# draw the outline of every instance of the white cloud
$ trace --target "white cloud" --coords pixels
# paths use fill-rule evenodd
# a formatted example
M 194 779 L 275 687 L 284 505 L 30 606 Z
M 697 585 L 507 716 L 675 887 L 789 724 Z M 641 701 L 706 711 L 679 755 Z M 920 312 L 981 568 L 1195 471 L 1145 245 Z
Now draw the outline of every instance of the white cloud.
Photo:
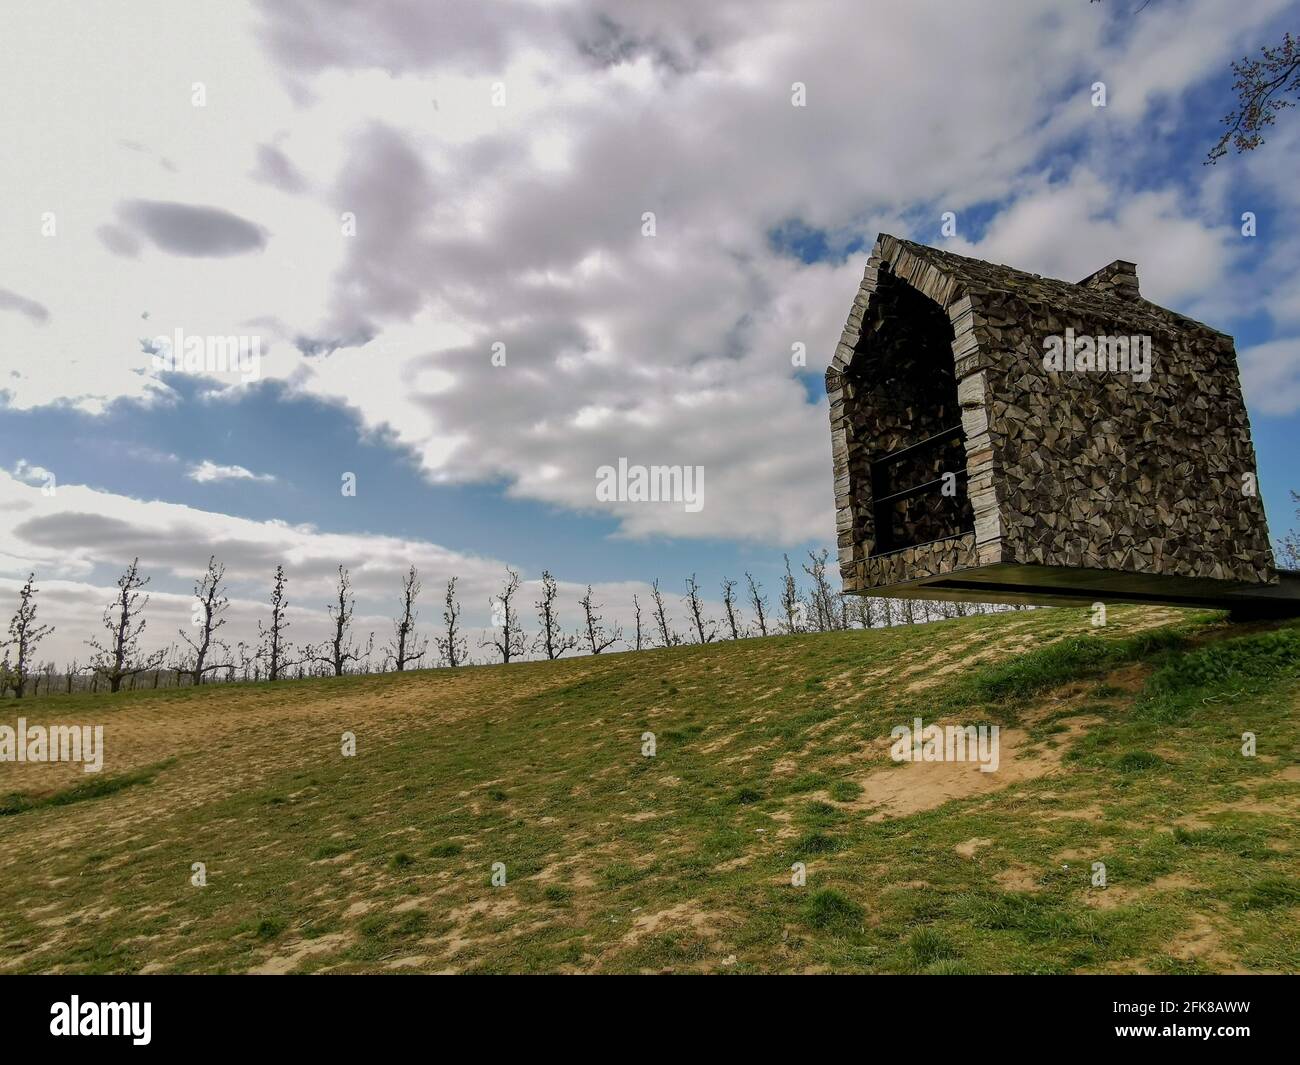
M 265 483 L 275 482 L 275 477 L 270 474 L 257 474 L 239 465 L 218 465 L 209 460 L 205 460 L 191 467 L 187 474 L 190 479 L 200 483 L 206 483 L 230 480 L 248 480 Z
M 952 250 L 1068 281 L 1077 281 L 1121 257 L 1137 263 L 1142 296 L 1166 306 L 1183 306 L 1222 282 L 1242 249 L 1238 231 L 1226 221 L 1208 221 L 1174 189 L 1134 192 L 1082 166 L 1065 181 L 1050 183 L 1042 179 L 1029 180 L 1015 201 L 992 221 L 982 239 L 975 243 L 957 238 L 944 245 Z
M 1289 415 L 1300 411 L 1300 336 L 1292 336 L 1248 347 L 1238 353 L 1243 386 L 1248 404 L 1251 408 L 1273 415 Z
M 140 345 L 141 334 L 261 334 L 263 377 L 354 406 L 366 431 L 391 430 L 436 482 L 504 481 L 515 496 L 616 517 L 625 536 L 721 537 L 777 544 L 828 538 L 833 527 L 826 406 L 808 402 L 789 362 L 792 343 L 805 343 L 812 373 L 830 359 L 863 263 L 806 265 L 769 247 L 766 233 L 792 218 L 826 228 L 840 245 L 926 211 L 1004 204 L 973 253 L 1074 280 L 1121 256 L 1138 261 L 1145 295 L 1213 318 L 1244 302 L 1228 285 L 1243 258 L 1217 175 L 1188 203 L 1181 185 L 1155 183 L 1140 157 L 1152 114 L 1168 115 L 1186 90 L 1218 77 L 1281 7 L 1280 0 L 1228 8 L 1214 0 L 1151 7 L 1129 23 L 1109 23 L 1111 5 L 1032 0 L 1012 5 L 819 3 L 816 19 L 802 0 L 609 6 L 595 3 L 429 6 L 409 0 L 342 5 L 330 21 L 304 17 L 302 4 L 175 5 L 142 1 L 128 5 L 36 4 L 12 17 L 3 87 L 11 115 L 0 172 L 16 226 L 0 247 L 0 285 L 47 309 L 47 318 L 0 313 L 0 381 L 16 408 L 66 401 L 95 412 L 116 397 L 168 398 Z M 176 257 L 142 239 L 107 247 L 100 230 L 134 202 L 206 206 L 236 216 L 260 235 L 231 257 Z M 597 503 L 594 470 L 623 456 L 636 463 L 704 465 L 709 492 L 703 511 Z M 1092 81 L 1109 84 L 1108 109 L 1087 105 Z M 76 17 L 79 33 L 49 33 L 47 21 Z M 67 71 L 100 92 L 66 93 Z M 643 212 L 656 212 L 657 236 L 639 235 Z M 791 107 L 793 82 L 806 84 L 808 107 Z M 44 212 L 58 215 L 58 236 L 40 235 Z M 148 64 L 122 41 L 151 40 Z M 191 106 L 193 82 L 205 83 L 207 106 Z M 1300 149 L 1293 140 L 1274 147 L 1293 163 Z M 490 362 L 496 342 L 506 344 L 507 365 Z M 492 106 L 496 82 L 506 87 L 506 107 Z
M 54 476 L 51 471 L 41 466 L 32 464 L 24 459 L 19 459 L 12 469 L 12 475 L 17 479 L 27 484 L 40 485 L 52 483 Z
M 57 632 L 41 649 L 42 656 L 64 662 L 85 655 L 84 640 L 98 634 L 99 620 L 114 592 L 112 581 L 131 558 L 139 557 L 141 573 L 151 577 L 148 646 L 165 647 L 177 640 L 177 629 L 189 629 L 194 600 L 188 592 L 213 553 L 225 564 L 232 605 L 226 635 L 233 641 L 256 642 L 256 621 L 264 617 L 275 565 L 285 564 L 294 642 L 319 642 L 330 629 L 325 607 L 332 599 L 339 564 L 349 569 L 358 606 L 355 627 L 360 634 L 374 630 L 378 647 L 389 637 L 402 577 L 410 565 L 417 566 L 424 588 L 420 603 L 419 631 L 429 635 L 439 626 L 445 582 L 455 575 L 474 656 L 483 659 L 477 640 L 490 615 L 489 601 L 505 577 L 506 562 L 448 549 L 428 541 L 369 534 L 336 534 L 278 521 L 254 521 L 167 502 L 139 500 L 78 485 L 60 485 L 52 497 L 0 470 L 0 614 L 8 610 L 25 575 L 36 572 L 42 621 L 57 625 Z M 596 583 L 593 590 L 608 623 L 621 622 L 632 638 L 633 595 L 639 596 L 649 632 L 649 586 L 637 580 Z M 580 618 L 578 600 L 587 586 L 561 581 L 561 619 L 566 629 L 573 630 Z M 519 601 L 526 631 L 536 632 L 532 605 L 540 596 L 539 575 L 524 572 Z M 676 582 L 665 595 L 679 630 L 685 627 Z M 710 615 L 719 616 L 717 604 L 708 602 Z

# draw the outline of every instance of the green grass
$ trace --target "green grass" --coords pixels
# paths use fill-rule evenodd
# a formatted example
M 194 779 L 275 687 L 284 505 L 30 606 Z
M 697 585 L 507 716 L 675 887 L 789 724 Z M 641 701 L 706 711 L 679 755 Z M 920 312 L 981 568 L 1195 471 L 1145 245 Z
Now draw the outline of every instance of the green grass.
M 960 695 L 987 702 L 1005 702 L 1025 699 L 1040 694 L 1071 680 L 1096 675 L 1126 662 L 1151 659 L 1163 652 L 1176 651 L 1187 646 L 1187 632 L 1177 628 L 1168 628 L 1117 639 L 1108 639 L 1098 635 L 1075 636 L 1037 648 L 1032 651 L 983 668 L 971 674 Z
M 827 789 L 831 798 L 839 802 L 851 802 L 857 799 L 862 793 L 862 786 L 853 781 L 849 780 L 837 780 Z
M 802 858 L 831 853 L 840 848 L 840 841 L 833 837 L 821 832 L 810 832 L 805 835 L 794 844 L 791 850 L 792 855 L 798 858 Z
M 1283 907 L 1293 907 L 1300 903 L 1300 881 L 1294 877 L 1271 876 L 1263 878 L 1249 886 L 1243 905 L 1249 909 L 1263 909 L 1268 910 Z
M 1206 698 L 1240 700 L 1267 689 L 1278 680 L 1300 676 L 1300 628 L 1285 628 L 1219 641 L 1182 655 L 1157 670 L 1150 678 L 1138 713 L 1147 719 L 1172 723 L 1200 711 L 1205 705 Z
M 48 807 L 59 807 L 106 797 L 131 787 L 150 783 L 158 773 L 172 764 L 175 759 L 169 759 L 141 770 L 117 775 L 91 775 L 82 783 L 45 795 L 28 795 L 16 792 L 12 792 L 0 798 L 0 816 L 8 816 Z
M 1165 760 L 1155 753 L 1144 750 L 1131 750 L 1123 753 L 1116 758 L 1115 765 L 1116 769 L 1124 773 L 1133 773 L 1158 768 L 1166 764 Z
M 1212 614 L 1182 614 L 1151 630 L 1148 610 L 1112 607 L 1107 627 L 1093 630 L 1086 610 L 1061 609 L 968 618 L 932 626 L 775 638 L 514 666 L 219 688 L 35 699 L 32 710 L 121 718 L 108 754 L 128 755 L 138 722 L 201 721 L 200 738 L 151 749 L 141 764 L 59 792 L 14 764 L 0 765 L 6 819 L 0 820 L 0 972 L 243 972 L 277 959 L 296 971 L 642 972 L 646 971 L 980 973 L 1295 971 L 1300 968 L 1297 759 L 1300 627 L 1280 624 L 1241 636 Z M 901 816 L 876 816 L 870 781 L 916 771 L 887 759 L 889 729 L 916 716 L 1023 728 L 1038 751 L 1064 754 L 1052 773 Z M 339 757 L 338 734 L 357 731 L 358 757 Z M 191 863 L 206 863 L 207 887 L 190 886 Z M 1258 757 L 1242 756 L 1242 733 L 1257 736 Z M 1107 887 L 1092 886 L 1092 863 L 1105 863 Z M 640 753 L 645 731 L 657 736 L 656 756 Z M 956 849 L 971 839 L 989 840 L 965 856 Z
M 909 937 L 908 946 L 920 967 L 925 968 L 939 961 L 952 960 L 960 957 L 960 951 L 945 934 L 929 927 L 923 927 Z
M 820 889 L 811 895 L 805 907 L 805 918 L 808 924 L 816 929 L 842 933 L 850 933 L 858 930 L 865 915 L 864 908 L 835 889 Z

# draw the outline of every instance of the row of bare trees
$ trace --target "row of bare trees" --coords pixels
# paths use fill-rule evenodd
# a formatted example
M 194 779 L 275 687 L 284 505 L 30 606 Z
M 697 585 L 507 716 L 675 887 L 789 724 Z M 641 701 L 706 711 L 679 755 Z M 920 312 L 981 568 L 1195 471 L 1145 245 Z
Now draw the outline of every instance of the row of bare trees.
M 31 689 L 35 695 L 44 679 L 47 692 L 53 691 L 56 675 L 64 680 L 61 689 L 71 693 L 75 678 L 83 674 L 91 679 L 90 690 L 135 688 L 139 677 L 150 673 L 157 688 L 163 674 L 171 674 L 177 686 L 184 678 L 193 686 L 212 680 L 275 680 L 312 675 L 343 675 L 350 672 L 371 672 L 375 633 L 360 642 L 351 631 L 356 606 L 348 570 L 340 564 L 334 601 L 326 606 L 332 629 L 330 637 L 319 644 L 296 645 L 289 639 L 287 576 L 282 564 L 274 570 L 269 619 L 258 621 L 258 641 L 253 647 L 241 641 L 232 648 L 221 633 L 230 601 L 225 589 L 225 567 L 212 556 L 202 577 L 195 581 L 191 632 L 179 629 L 180 642 L 162 650 L 142 650 L 149 596 L 144 590 L 151 579 L 140 574 L 137 557 L 117 581 L 118 592 L 103 614 L 104 636 L 87 641 L 93 655 L 87 664 L 72 663 L 59 674 L 52 663 L 37 662 L 37 645 L 55 629 L 38 623 L 34 572 L 20 590 L 18 607 L 9 624 L 8 638 L 0 642 L 0 697 L 10 692 L 20 699 Z M 380 670 L 403 670 L 422 661 L 428 650 L 428 639 L 417 634 L 415 602 L 422 588 L 413 565 L 402 582 L 402 614 L 394 620 L 393 640 L 385 648 Z M 460 608 L 456 598 L 456 577 L 447 582 L 444 636 L 436 641 L 443 663 L 454 666 L 468 663 L 465 640 L 460 632 Z
M 102 614 L 107 637 L 87 641 L 95 655 L 91 667 L 113 693 L 120 689 L 124 681 L 160 667 L 167 652 L 142 653 L 139 641 L 147 625 L 142 613 L 149 597 L 142 591 L 149 579 L 140 577 L 136 558 L 117 582 L 118 593 Z M 37 691 L 41 677 L 50 675 L 49 665 L 36 663 L 36 649 L 40 642 L 55 630 L 37 621 L 35 574 L 31 573 L 20 591 L 18 606 L 9 623 L 7 638 L 0 644 L 5 653 L 0 665 L 0 696 L 11 690 L 17 698 L 23 698 L 30 682 Z
M 163 650 L 144 650 L 148 581 L 134 558 L 117 582 L 117 593 L 102 615 L 103 635 L 87 642 L 92 654 L 84 666 L 75 662 L 61 669 L 37 659 L 36 648 L 54 629 L 37 621 L 35 573 L 22 586 L 17 609 L 10 622 L 0 669 L 0 695 L 59 691 L 72 692 L 75 678 L 84 678 L 89 689 L 116 692 L 145 684 L 170 686 L 398 671 L 428 666 L 457 667 L 472 664 L 454 576 L 445 585 L 441 628 L 432 638 L 420 631 L 418 605 L 423 586 L 413 565 L 402 578 L 398 611 L 388 640 L 375 656 L 376 634 L 354 632 L 356 602 L 348 569 L 340 564 L 334 596 L 326 608 L 330 623 L 329 636 L 319 644 L 296 645 L 290 637 L 288 580 L 283 564 L 275 567 L 267 617 L 258 621 L 256 642 L 231 644 L 223 637 L 230 600 L 226 592 L 225 567 L 212 556 L 203 575 L 195 581 L 191 630 L 178 629 L 179 642 Z M 695 574 L 686 579 L 682 604 L 687 627 L 678 630 L 657 578 L 652 581 L 647 613 L 638 594 L 633 596 L 633 626 L 626 638 L 622 624 L 606 619 L 590 585 L 578 600 L 582 620 L 570 627 L 563 621 L 559 582 L 548 569 L 542 572 L 535 633 L 530 639 L 520 611 L 521 577 L 509 567 L 499 592 L 490 600 L 491 622 L 479 642 L 487 660 L 507 664 L 530 656 L 555 660 L 570 652 L 596 655 L 621 645 L 633 650 L 757 637 L 914 623 L 971 613 L 974 606 L 848 597 L 834 590 L 827 575 L 828 552 L 810 553 L 801 568 L 808 582 L 801 588 L 788 556 L 775 610 L 754 575 L 746 571 L 743 603 L 736 579 L 721 580 L 721 617 L 712 616 Z
M 370 672 L 376 634 L 372 631 L 362 640 L 353 631 L 356 602 L 348 569 L 339 565 L 334 599 L 325 607 L 332 626 L 329 637 L 320 643 L 296 646 L 289 637 L 287 578 L 283 565 L 278 565 L 273 578 L 269 619 L 258 622 L 258 640 L 255 650 L 240 642 L 233 657 L 229 646 L 215 634 L 227 620 L 223 615 L 229 601 L 222 589 L 225 569 L 211 557 L 206 575 L 196 583 L 195 596 L 199 604 L 192 619 L 199 632 L 196 638 L 180 633 L 189 650 L 178 669 L 196 684 L 202 683 L 207 672 L 224 671 L 226 678 L 280 680 L 290 676 L 323 675 L 341 676 L 353 672 Z M 412 565 L 402 580 L 400 615 L 393 620 L 392 639 L 383 647 L 380 671 L 403 671 L 422 662 L 429 650 L 429 638 L 418 633 L 416 603 L 422 588 L 416 568 Z M 465 642 L 459 635 L 460 608 L 455 596 L 455 577 L 447 584 L 446 637 L 437 641 L 448 665 L 463 664 Z M 221 653 L 220 659 L 211 662 L 207 656 L 213 647 Z

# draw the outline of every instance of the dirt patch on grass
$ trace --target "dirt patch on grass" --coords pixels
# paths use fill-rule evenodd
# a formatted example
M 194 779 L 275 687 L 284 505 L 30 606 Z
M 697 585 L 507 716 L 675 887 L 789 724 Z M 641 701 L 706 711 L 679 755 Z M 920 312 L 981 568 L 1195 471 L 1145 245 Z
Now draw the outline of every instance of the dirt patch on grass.
M 1052 811 L 1042 815 L 1042 820 L 1047 821 L 1070 820 L 1079 820 L 1091 822 L 1101 821 L 1104 817 L 1104 812 L 1098 804 L 1078 809 Z
M 1190 878 L 1180 874 L 1173 874 L 1160 877 L 1148 884 L 1133 886 L 1128 886 L 1121 884 L 1111 884 L 1104 888 L 1094 888 L 1085 893 L 1083 900 L 1086 904 L 1096 909 L 1109 910 L 1125 905 L 1137 903 L 1159 894 L 1196 888 L 1198 884 Z
M 950 647 L 946 655 L 929 661 L 925 666 L 911 672 L 916 673 L 924 669 L 929 670 L 927 674 L 907 684 L 907 691 L 914 692 L 930 688 L 940 683 L 956 672 L 965 670 L 982 662 L 1021 653 L 1031 647 L 1042 644 L 1040 638 L 1032 634 L 1025 634 L 998 641 L 990 645 L 983 636 Z M 1025 626 L 1008 625 L 1003 631 L 1012 633 Z M 981 648 L 973 654 L 963 655 L 966 651 L 976 647 Z
M 451 910 L 446 915 L 446 919 L 461 925 L 468 924 L 471 919 L 479 918 L 486 919 L 496 919 L 510 916 L 519 910 L 520 905 L 517 899 L 509 895 L 503 895 L 499 898 L 481 898 L 465 905 Z
M 708 744 L 700 748 L 701 753 L 707 755 L 716 753 L 732 743 L 741 737 L 741 733 L 734 733 L 722 736 Z
M 640 915 L 633 922 L 632 928 L 623 936 L 621 941 L 624 946 L 633 945 L 645 937 L 673 930 L 687 929 L 711 941 L 717 939 L 721 929 L 733 918 L 723 911 L 711 911 L 699 909 L 694 901 L 686 901 L 653 913 Z
M 588 889 L 596 887 L 597 883 L 596 879 L 585 867 L 590 865 L 590 859 L 584 856 L 553 863 L 548 865 L 530 879 L 545 885 L 562 884 L 575 888 Z
M 1224 945 L 1222 933 L 1205 914 L 1192 914 L 1190 926 L 1178 933 L 1169 945 L 1166 952 L 1170 957 L 1183 961 L 1195 961 L 1221 972 L 1242 973 L 1250 971 L 1242 967 L 1236 956 Z
M 1137 695 L 1144 688 L 1147 678 L 1151 672 L 1151 667 L 1141 663 L 1130 663 L 1116 669 L 1109 673 L 1105 679 L 1104 684 L 1109 688 L 1117 689 L 1128 695 Z
M 425 955 L 412 955 L 391 960 L 385 963 L 384 968 L 388 970 L 399 970 L 411 968 L 419 968 L 432 962 L 432 958 Z
M 1240 813 L 1272 817 L 1291 818 L 1295 817 L 1300 806 L 1300 795 L 1293 802 L 1286 799 L 1275 801 L 1262 801 L 1251 795 L 1242 799 L 1230 802 L 1212 804 L 1201 809 L 1184 815 L 1175 820 L 1174 824 L 1180 827 L 1193 830 L 1201 830 L 1214 827 L 1214 823 L 1206 818 L 1221 814 Z
M 334 952 L 347 941 L 348 937 L 345 933 L 334 933 L 311 940 L 301 941 L 297 943 L 248 970 L 250 975 L 282 975 L 290 973 L 309 957 Z
M 1067 730 L 1051 737 L 1052 743 L 1032 743 L 1025 729 L 1007 728 L 1000 730 L 998 769 L 985 773 L 977 762 L 912 762 L 873 772 L 857 782 L 863 788 L 859 797 L 844 806 L 869 811 L 866 820 L 877 821 L 907 816 L 936 808 L 948 802 L 996 792 L 1013 785 L 1040 778 L 1056 771 L 1071 743 L 1100 718 L 1076 717 L 1068 720 Z
M 995 882 L 1005 891 L 1024 892 L 1034 892 L 1039 889 L 1037 873 L 1029 867 L 1021 864 L 1015 864 L 998 872 L 994 877 Z

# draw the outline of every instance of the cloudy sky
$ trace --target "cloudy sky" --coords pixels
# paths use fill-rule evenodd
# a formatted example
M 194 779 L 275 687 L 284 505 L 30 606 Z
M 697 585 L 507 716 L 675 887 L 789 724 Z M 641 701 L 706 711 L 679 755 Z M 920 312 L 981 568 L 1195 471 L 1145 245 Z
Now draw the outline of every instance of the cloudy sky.
M 435 620 L 439 583 L 458 573 L 470 621 L 480 622 L 506 563 L 534 581 L 546 566 L 561 580 L 570 618 L 587 581 L 626 625 L 631 597 L 658 576 L 676 599 L 691 572 L 707 590 L 749 569 L 774 593 L 783 551 L 801 554 L 833 541 L 829 437 L 822 377 L 876 233 L 883 231 L 1074 281 L 1119 257 L 1138 262 L 1143 294 L 1236 336 L 1274 536 L 1294 522 L 1287 490 L 1300 487 L 1300 116 L 1285 113 L 1260 152 L 1201 165 L 1232 102 L 1230 62 L 1290 30 L 1287 0 L 1123 0 L 1024 0 L 996 5 L 858 0 L 660 0 L 656 3 L 392 0 L 197 2 L 14 0 L 0 32 L 0 189 L 0 597 L 35 568 L 44 617 L 59 626 L 45 653 L 81 657 L 117 572 L 135 554 L 153 578 L 150 635 L 165 644 L 188 619 L 192 579 L 214 551 L 229 565 L 236 628 L 251 626 L 277 561 L 286 565 L 298 639 L 318 639 L 335 565 L 352 568 L 365 628 L 384 628 L 403 568 L 414 561 L 426 579 L 425 621 Z M 619 460 L 705 467 L 705 506 L 601 502 L 594 471 Z M 181 335 L 257 338 L 257 375 L 176 372 L 156 364 L 158 340 Z M 1245 211 L 1258 216 L 1258 236 L 1241 234 Z M 945 211 L 957 215 L 957 235 L 940 234 Z M 1106 83 L 1107 106 L 1091 105 L 1096 81 Z

